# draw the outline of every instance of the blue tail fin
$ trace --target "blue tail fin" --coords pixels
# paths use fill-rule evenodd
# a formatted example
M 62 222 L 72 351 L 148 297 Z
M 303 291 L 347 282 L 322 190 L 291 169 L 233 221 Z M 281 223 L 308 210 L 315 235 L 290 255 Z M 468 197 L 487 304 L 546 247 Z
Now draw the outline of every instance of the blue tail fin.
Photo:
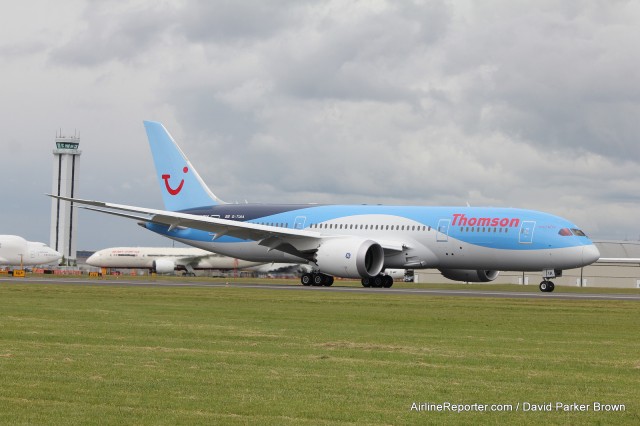
M 224 203 L 213 194 L 204 182 L 188 159 L 162 124 L 158 122 L 144 121 L 144 123 L 155 165 L 157 175 L 163 198 L 165 208 L 172 211 L 176 211 Z

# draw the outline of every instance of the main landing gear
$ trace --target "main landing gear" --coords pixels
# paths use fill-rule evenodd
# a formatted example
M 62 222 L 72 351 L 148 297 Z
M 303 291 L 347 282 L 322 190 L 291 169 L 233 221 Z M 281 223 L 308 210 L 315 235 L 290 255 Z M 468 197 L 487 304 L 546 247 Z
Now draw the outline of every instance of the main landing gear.
M 334 277 L 332 276 L 320 273 L 304 273 L 301 277 L 301 283 L 305 286 L 331 286 L 334 281 Z
M 334 277 L 323 273 L 304 273 L 301 277 L 301 283 L 305 286 L 331 286 L 334 282 Z M 369 288 L 369 287 L 378 288 L 390 288 L 393 284 L 393 278 L 390 276 L 381 274 L 371 278 L 363 278 L 361 281 L 363 286 Z
M 393 283 L 393 278 L 388 275 L 378 275 L 372 278 L 363 278 L 361 281 L 363 286 L 366 287 L 383 288 L 388 288 L 392 287 Z

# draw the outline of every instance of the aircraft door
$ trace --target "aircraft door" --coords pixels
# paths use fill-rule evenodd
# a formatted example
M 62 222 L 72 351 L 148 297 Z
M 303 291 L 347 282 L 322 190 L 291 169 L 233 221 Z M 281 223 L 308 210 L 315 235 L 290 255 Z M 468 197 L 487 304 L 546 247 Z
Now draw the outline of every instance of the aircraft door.
M 303 229 L 306 221 L 306 216 L 297 216 L 295 219 L 294 225 L 294 229 Z
M 523 221 L 520 229 L 519 236 L 519 243 L 524 244 L 531 244 L 533 239 L 533 235 L 536 222 L 534 221 Z
M 448 242 L 448 234 L 450 222 L 450 219 L 440 219 L 438 223 L 437 233 L 436 236 L 437 242 Z

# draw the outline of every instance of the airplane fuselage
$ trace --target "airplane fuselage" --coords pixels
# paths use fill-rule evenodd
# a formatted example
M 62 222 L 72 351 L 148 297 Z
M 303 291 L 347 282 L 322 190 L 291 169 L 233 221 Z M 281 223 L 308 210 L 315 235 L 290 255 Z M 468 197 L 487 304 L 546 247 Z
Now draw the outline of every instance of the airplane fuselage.
M 383 242 L 403 241 L 402 246 L 390 253 L 385 253 L 384 268 L 398 268 L 483 269 L 537 271 L 547 269 L 569 269 L 589 264 L 596 260 L 599 254 L 592 242 L 572 223 L 560 217 L 537 211 L 505 208 L 439 207 L 358 205 L 312 205 L 226 204 L 180 211 L 184 213 L 285 228 L 315 231 L 325 236 L 357 237 Z M 300 263 L 308 260 L 277 250 L 271 250 L 255 241 L 223 236 L 216 239 L 216 234 L 191 228 L 174 228 L 147 222 L 145 227 L 155 232 L 190 245 L 234 257 L 263 262 L 285 262 Z
M 63 255 L 48 247 L 45 243 L 28 241 L 19 236 L 13 235 L 0 235 L 0 265 L 11 266 L 38 265 L 56 263 Z
M 87 259 L 87 264 L 97 267 L 112 268 L 126 268 L 154 269 L 159 261 L 172 264 L 171 269 L 188 265 L 193 269 L 218 269 L 225 270 L 246 268 L 262 264 L 261 263 L 245 261 L 192 247 L 186 248 L 160 247 L 114 247 L 97 251 Z

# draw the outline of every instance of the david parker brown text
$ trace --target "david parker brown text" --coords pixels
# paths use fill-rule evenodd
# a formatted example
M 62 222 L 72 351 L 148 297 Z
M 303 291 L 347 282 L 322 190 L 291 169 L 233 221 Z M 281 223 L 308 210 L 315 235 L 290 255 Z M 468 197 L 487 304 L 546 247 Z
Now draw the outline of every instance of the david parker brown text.
M 425 402 L 421 403 L 413 402 L 409 411 L 424 412 L 507 412 L 511 411 L 534 412 L 550 412 L 554 411 L 571 412 L 623 412 L 627 410 L 625 404 L 612 404 L 600 402 L 584 403 L 570 403 L 560 402 L 539 404 L 527 402 L 519 402 L 515 404 L 482 404 L 478 403 L 468 404 L 455 404 L 450 402 L 434 403 Z

